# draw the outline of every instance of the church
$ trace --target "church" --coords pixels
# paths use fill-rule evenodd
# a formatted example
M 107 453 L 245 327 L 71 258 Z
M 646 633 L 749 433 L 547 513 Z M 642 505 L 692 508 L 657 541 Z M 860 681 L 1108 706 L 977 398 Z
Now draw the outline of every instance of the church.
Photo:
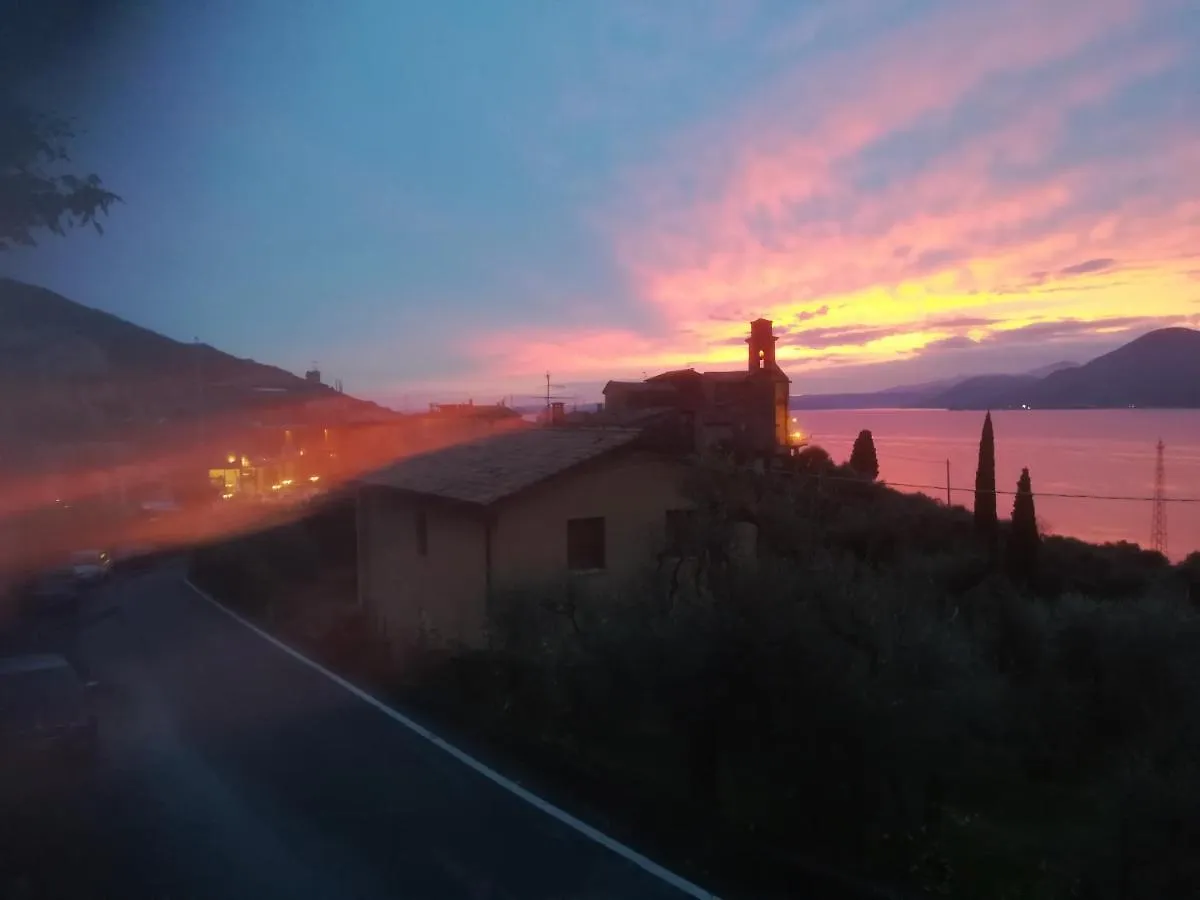
M 606 419 L 637 424 L 668 416 L 678 422 L 694 451 L 723 448 L 745 456 L 764 459 L 789 454 L 797 448 L 790 434 L 788 407 L 790 380 L 776 362 L 776 337 L 771 320 L 760 318 L 750 322 L 746 370 L 699 372 L 692 368 L 668 371 L 637 382 L 609 381 L 604 389 Z

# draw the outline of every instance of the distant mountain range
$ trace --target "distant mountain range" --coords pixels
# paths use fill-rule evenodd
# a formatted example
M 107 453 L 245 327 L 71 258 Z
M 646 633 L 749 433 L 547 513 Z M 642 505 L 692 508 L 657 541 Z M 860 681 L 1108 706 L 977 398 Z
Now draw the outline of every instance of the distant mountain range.
M 9 452 L 48 443 L 125 440 L 136 434 L 195 419 L 240 416 L 252 418 L 269 410 L 319 403 L 358 413 L 390 413 L 377 405 L 339 393 L 331 387 L 255 361 L 226 354 L 206 344 L 180 342 L 98 310 L 84 306 L 51 291 L 8 279 L 0 279 L 0 447 Z
M 1200 331 L 1176 326 L 1151 332 L 1083 365 L 1063 361 L 1023 374 L 985 375 L 893 388 L 875 392 L 792 396 L 792 409 L 907 408 L 951 409 L 997 409 L 1006 408 L 1061 409 L 1138 407 L 1161 408 L 1200 408 Z

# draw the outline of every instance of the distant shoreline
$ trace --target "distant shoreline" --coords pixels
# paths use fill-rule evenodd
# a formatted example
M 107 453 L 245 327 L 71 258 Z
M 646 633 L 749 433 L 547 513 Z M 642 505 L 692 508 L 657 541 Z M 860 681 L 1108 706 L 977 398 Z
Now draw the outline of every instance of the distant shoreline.
M 797 405 L 794 400 L 789 402 L 789 410 L 809 412 L 914 412 L 923 411 L 972 412 L 1001 411 L 1026 412 L 1071 411 L 1122 411 L 1126 410 L 1145 411 L 1190 412 L 1200 411 L 1200 406 L 1050 406 L 1025 409 L 1020 407 L 1008 406 L 985 407 L 981 406 L 946 407 L 924 406 L 883 406 Z

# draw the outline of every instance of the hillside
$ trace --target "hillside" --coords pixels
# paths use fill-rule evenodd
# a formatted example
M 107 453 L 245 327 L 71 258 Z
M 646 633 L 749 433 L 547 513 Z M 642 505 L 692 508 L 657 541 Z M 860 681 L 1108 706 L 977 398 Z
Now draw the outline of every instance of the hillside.
M 926 398 L 922 406 L 941 409 L 982 409 L 1003 407 L 1010 404 L 1010 398 L 1022 393 L 1040 380 L 1036 375 L 984 375 L 965 379 L 947 390 Z
M 226 354 L 208 345 L 182 343 L 98 310 L 83 306 L 51 291 L 12 280 L 0 279 L 0 445 L 11 453 L 43 443 L 67 443 L 128 438 L 137 431 L 207 417 L 234 416 L 288 404 L 303 405 L 318 401 L 356 411 L 383 410 L 374 404 L 361 401 L 272 366 Z
M 1009 405 L 1025 403 L 1034 408 L 1141 407 L 1174 408 L 1200 408 L 1200 331 L 1179 327 L 1172 327 L 1151 332 L 1080 367 L 1052 373 L 1021 392 L 1023 396 L 1009 395 Z
M 1200 408 L 1200 331 L 1180 326 L 1153 331 L 1085 364 L 1057 363 L 1023 374 L 973 376 L 929 389 L 897 388 L 871 393 L 796 396 L 790 401 L 793 409 L 907 408 L 916 409 L 975 409 L 1028 407 L 1046 409 L 1147 407 L 1152 408 Z
M 1051 373 L 1076 367 L 1076 363 L 1063 361 L 1047 365 L 1023 374 L 992 374 L 944 379 L 912 385 L 903 385 L 872 392 L 802 395 L 791 398 L 791 408 L 807 410 L 862 409 L 981 409 L 1008 405 L 1010 398 Z

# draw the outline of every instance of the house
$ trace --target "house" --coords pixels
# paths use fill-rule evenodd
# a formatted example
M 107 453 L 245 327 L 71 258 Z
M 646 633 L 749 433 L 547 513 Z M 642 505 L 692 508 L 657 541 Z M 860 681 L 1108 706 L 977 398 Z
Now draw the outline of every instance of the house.
M 681 421 L 694 449 L 703 450 L 717 446 L 725 446 L 750 456 L 763 458 L 784 455 L 795 449 L 795 442 L 790 434 L 788 412 L 790 381 L 776 362 L 776 341 L 771 320 L 760 318 L 750 323 L 747 368 L 742 371 L 699 372 L 691 368 L 665 372 L 638 382 L 609 381 L 604 390 L 606 414 L 616 421 L 668 412 Z
M 683 496 L 684 464 L 649 445 L 638 429 L 550 427 L 512 431 L 401 460 L 358 481 L 357 512 L 360 602 L 376 620 L 395 647 L 408 645 L 423 633 L 435 632 L 443 640 L 478 646 L 486 640 L 490 598 L 509 589 L 582 583 L 592 587 L 637 572 L 665 545 L 667 530 L 688 505 Z

